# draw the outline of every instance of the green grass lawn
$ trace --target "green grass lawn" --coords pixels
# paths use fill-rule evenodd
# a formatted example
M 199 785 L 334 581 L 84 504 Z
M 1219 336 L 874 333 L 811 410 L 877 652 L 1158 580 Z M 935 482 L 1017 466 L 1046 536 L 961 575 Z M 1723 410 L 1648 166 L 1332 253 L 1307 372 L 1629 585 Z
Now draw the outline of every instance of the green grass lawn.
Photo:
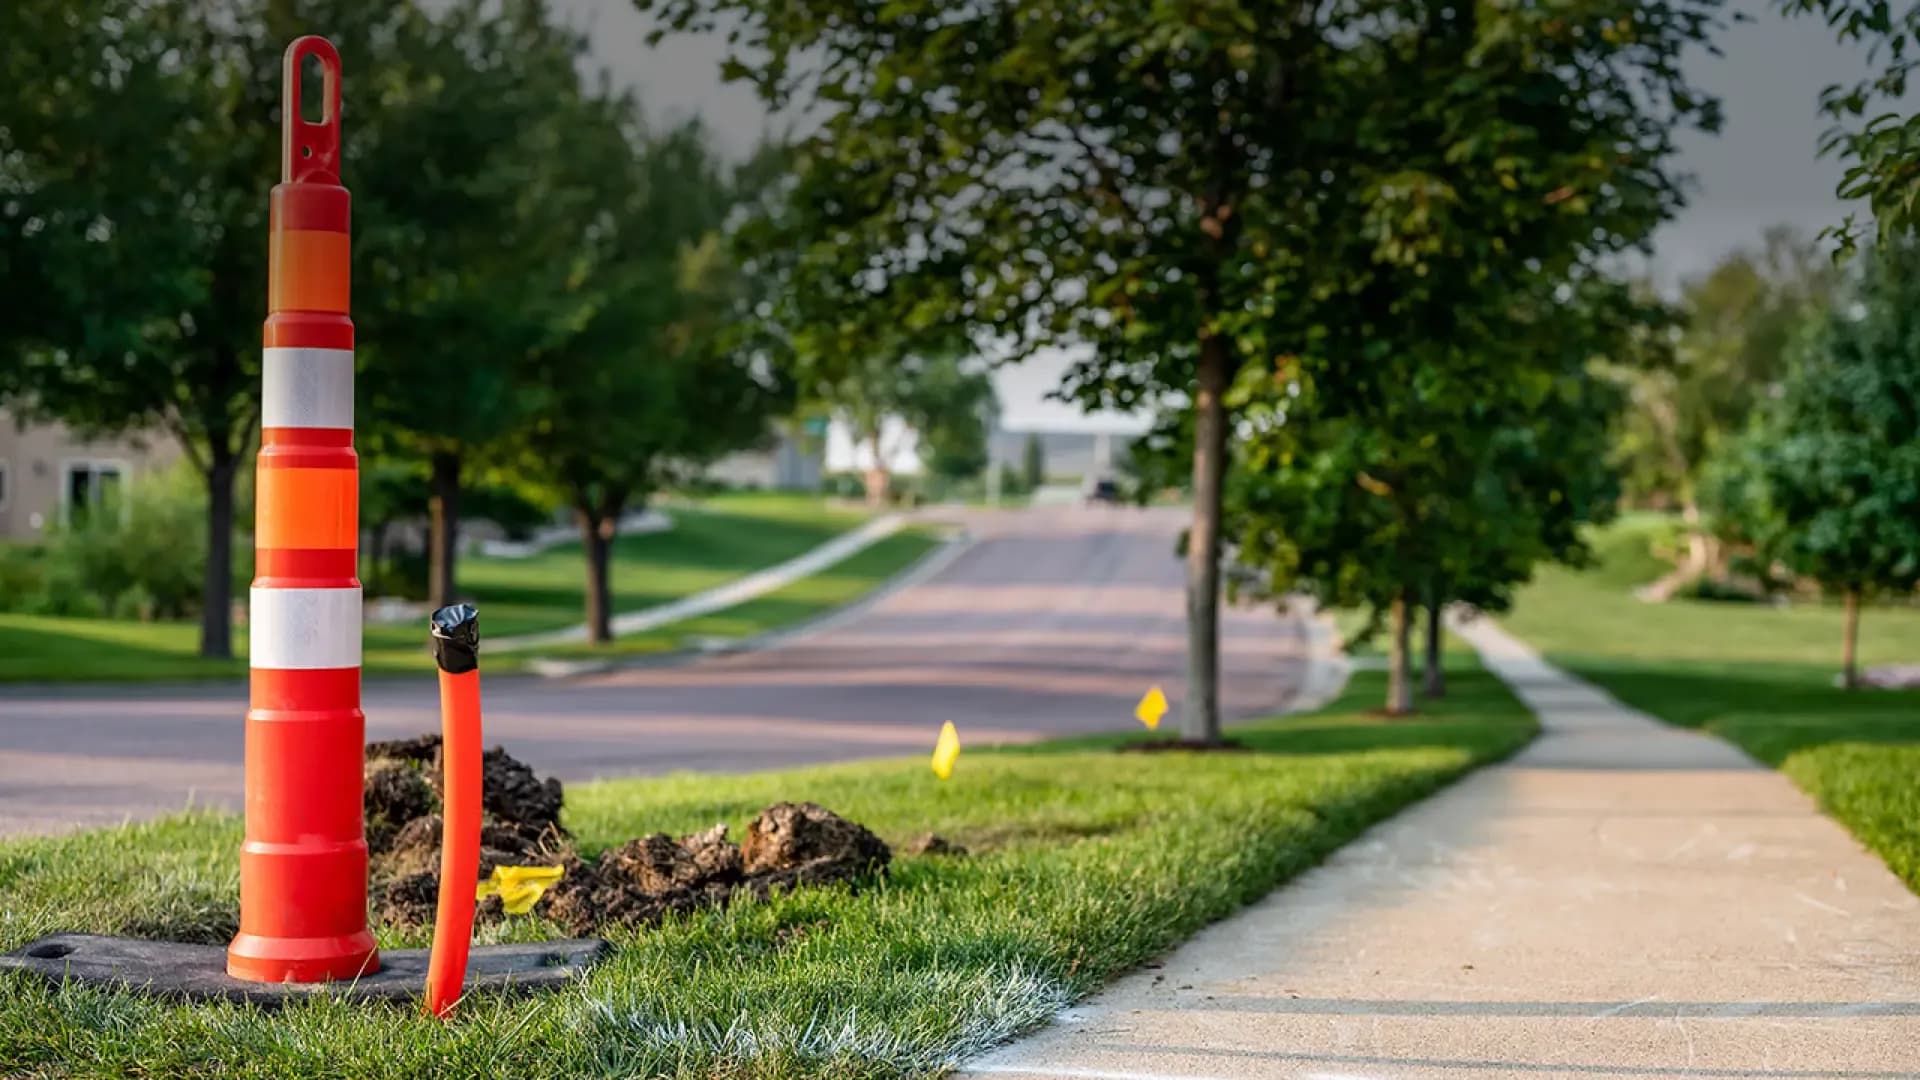
M 1837 605 L 1806 603 L 1787 607 L 1680 599 L 1661 604 L 1647 604 L 1632 597 L 1630 587 L 1658 575 L 1660 567 L 1647 558 L 1645 539 L 1660 523 L 1634 518 L 1600 536 L 1601 565 L 1589 571 L 1543 570 L 1502 624 L 1553 660 L 1638 708 L 1673 723 L 1712 731 L 1793 778 L 1913 887 L 1920 891 L 1920 691 L 1839 690 L 1834 684 L 1840 657 L 1841 614 Z M 1863 612 L 1859 655 L 1863 666 L 1920 660 L 1920 608 L 1876 605 Z
M 929 1075 L 1048 1018 L 1055 1010 L 1270 890 L 1399 807 L 1526 742 L 1534 722 L 1494 679 L 1457 654 L 1453 696 L 1416 720 L 1387 722 L 1366 715 L 1383 692 L 1379 673 L 1364 673 L 1324 712 L 1237 729 L 1250 753 L 1113 754 L 1117 736 L 998 751 L 968 748 L 950 782 L 937 782 L 922 758 L 729 777 L 688 775 L 582 786 L 569 791 L 566 821 L 590 850 L 653 830 L 684 833 L 724 819 L 736 828 L 771 800 L 809 798 L 865 823 L 896 844 L 929 829 L 973 848 L 966 859 L 897 858 L 886 882 L 860 891 L 822 888 L 675 919 L 655 929 L 613 935 L 617 952 L 576 988 L 531 1000 L 474 999 L 447 1025 L 404 1007 L 306 1003 L 276 1014 L 230 1005 L 187 1007 L 0 976 L 0 1074 L 416 1077 L 427 1074 L 511 1078 L 558 1076 L 892 1077 Z M 203 814 L 78 835 L 0 843 L 0 949 L 57 929 L 161 935 L 222 943 L 234 927 L 237 821 Z M 534 939 L 554 929 L 529 918 L 491 936 Z M 384 945 L 423 944 L 425 935 L 383 935 Z
M 801 554 L 859 524 L 866 516 L 860 511 L 830 506 L 818 498 L 758 493 L 726 495 L 692 506 L 671 508 L 676 527 L 668 532 L 619 538 L 614 550 L 613 589 L 616 613 L 668 603 Z M 131 680 L 233 676 L 245 673 L 246 627 L 235 627 L 235 644 L 242 657 L 228 663 L 197 658 L 197 625 L 0 614 L 0 681 Z M 482 608 L 485 634 L 498 637 L 558 629 L 579 623 L 583 617 L 584 564 L 579 545 L 572 542 L 521 560 L 469 557 L 460 562 L 461 588 Z M 369 625 L 365 632 L 365 667 L 370 673 L 428 670 L 422 625 Z M 910 562 L 911 547 L 930 543 L 921 537 L 891 545 L 883 556 L 851 567 L 852 558 L 826 572 L 846 591 L 857 593 L 875 568 Z M 647 652 L 672 647 L 677 638 L 663 637 L 622 646 Z M 778 615 L 777 609 L 763 607 L 757 617 L 763 621 Z

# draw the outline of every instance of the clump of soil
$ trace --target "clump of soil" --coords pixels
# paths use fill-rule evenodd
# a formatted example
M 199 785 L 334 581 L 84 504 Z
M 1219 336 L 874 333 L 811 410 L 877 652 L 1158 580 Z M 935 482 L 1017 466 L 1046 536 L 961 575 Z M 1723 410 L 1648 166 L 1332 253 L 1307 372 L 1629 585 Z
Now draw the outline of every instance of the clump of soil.
M 736 847 L 728 838 L 725 824 L 677 839 L 658 832 L 606 851 L 591 865 L 571 856 L 564 878 L 549 891 L 539 910 L 577 935 L 610 925 L 635 926 L 656 922 L 668 913 L 723 905 L 739 894 L 763 899 L 776 890 L 857 881 L 883 873 L 892 856 L 886 844 L 866 828 L 815 804 L 780 803 L 768 807 L 750 822 L 744 842 Z
M 748 825 L 748 834 L 739 850 L 748 876 L 814 866 L 824 863 L 843 863 L 853 870 L 864 871 L 876 865 L 884 866 L 891 856 L 888 847 L 867 829 L 811 802 L 797 804 L 784 802 L 769 806 Z
M 886 844 L 866 828 L 813 803 L 776 803 L 752 819 L 743 843 L 735 846 L 724 823 L 679 839 L 657 832 L 609 849 L 592 863 L 581 858 L 559 820 L 564 793 L 557 779 L 540 780 L 530 768 L 496 747 L 484 756 L 480 878 L 487 878 L 498 865 L 561 865 L 566 873 L 537 903 L 534 910 L 580 935 L 612 926 L 634 927 L 657 922 L 668 913 L 722 905 L 741 894 L 763 899 L 775 890 L 861 880 L 884 872 L 892 856 Z M 435 916 L 441 831 L 440 742 L 437 736 L 370 744 L 366 761 L 365 811 L 374 890 L 384 922 L 398 926 L 429 925 Z M 477 921 L 505 918 L 498 897 L 488 897 L 476 911 Z

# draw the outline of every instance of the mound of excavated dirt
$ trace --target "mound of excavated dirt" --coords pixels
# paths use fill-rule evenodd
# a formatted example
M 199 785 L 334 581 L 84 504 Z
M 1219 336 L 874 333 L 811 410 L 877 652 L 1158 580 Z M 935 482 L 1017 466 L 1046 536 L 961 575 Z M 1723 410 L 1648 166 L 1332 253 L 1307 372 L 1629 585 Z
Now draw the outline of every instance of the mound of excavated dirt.
M 773 890 L 857 880 L 883 873 L 892 855 L 886 844 L 866 828 L 813 803 L 775 803 L 753 819 L 741 846 L 730 841 L 724 824 L 679 839 L 655 832 L 606 851 L 593 863 L 580 858 L 559 820 L 564 795 L 557 779 L 539 780 L 531 769 L 496 747 L 485 755 L 480 877 L 487 878 L 498 865 L 562 865 L 566 874 L 537 903 L 535 911 L 582 935 L 605 927 L 650 925 L 671 912 L 725 904 L 739 893 L 764 899 Z M 429 925 L 435 916 L 441 831 L 440 742 L 436 735 L 369 745 L 366 764 L 365 809 L 374 890 L 384 922 L 399 926 Z M 484 922 L 505 917 L 497 896 L 480 903 L 475 917 Z

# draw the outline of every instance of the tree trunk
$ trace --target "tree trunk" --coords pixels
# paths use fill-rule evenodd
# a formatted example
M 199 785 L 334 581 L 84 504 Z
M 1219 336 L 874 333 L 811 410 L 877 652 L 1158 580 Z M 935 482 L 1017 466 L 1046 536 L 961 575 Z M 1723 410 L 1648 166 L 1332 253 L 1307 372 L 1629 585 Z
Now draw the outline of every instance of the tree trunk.
M 869 443 L 871 450 L 872 460 L 863 477 L 866 505 L 876 508 L 883 507 L 887 503 L 890 485 L 890 477 L 882 444 L 881 430 L 877 426 L 870 435 Z
M 236 455 L 217 442 L 210 450 L 204 477 L 208 491 L 207 556 L 204 575 L 201 620 L 200 655 L 207 658 L 229 659 L 233 656 L 231 634 L 234 512 L 234 484 L 237 467 Z
M 1407 592 L 1403 589 L 1393 597 L 1390 608 L 1390 633 L 1389 682 L 1385 712 L 1391 716 L 1403 716 L 1412 712 L 1412 698 L 1409 665 L 1411 638 L 1411 622 Z
M 1193 478 L 1194 500 L 1187 550 L 1188 632 L 1187 684 L 1182 716 L 1184 737 L 1193 742 L 1218 743 L 1221 732 L 1218 698 L 1218 630 L 1220 579 L 1220 537 L 1225 445 L 1224 395 L 1228 377 L 1227 343 L 1216 334 L 1202 339 L 1197 376 Z
M 611 625 L 610 556 L 618 516 L 601 516 L 588 509 L 576 508 L 576 519 L 580 525 L 586 558 L 586 623 L 589 642 L 603 645 L 613 640 Z
M 461 461 L 458 453 L 436 452 L 430 458 L 431 471 L 429 509 L 430 519 L 429 555 L 430 569 L 429 598 L 436 608 L 457 603 L 456 570 Z
M 890 475 L 886 469 L 878 467 L 866 469 L 863 478 L 865 500 L 868 506 L 878 508 L 885 506 L 888 499 L 890 483 Z
M 1443 615 L 1444 604 L 1437 595 L 1430 597 L 1426 610 L 1425 662 L 1423 694 L 1431 698 L 1440 698 L 1446 695 L 1446 683 L 1444 669 L 1442 665 Z
M 1858 684 L 1857 657 L 1857 645 L 1860 599 L 1860 591 L 1856 588 L 1849 588 L 1844 595 L 1843 660 L 1842 685 L 1847 690 L 1857 689 Z

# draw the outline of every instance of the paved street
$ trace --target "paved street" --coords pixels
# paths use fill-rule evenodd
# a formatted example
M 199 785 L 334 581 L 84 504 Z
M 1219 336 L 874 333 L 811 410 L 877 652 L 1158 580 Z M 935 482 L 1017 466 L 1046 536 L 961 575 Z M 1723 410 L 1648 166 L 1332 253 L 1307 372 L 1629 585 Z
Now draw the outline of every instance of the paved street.
M 941 721 L 953 720 L 969 746 L 1130 727 L 1132 706 L 1149 684 L 1159 682 L 1178 707 L 1183 686 L 1183 570 L 1173 548 L 1184 518 L 1178 511 L 1072 507 L 964 516 L 975 542 L 930 576 L 774 649 L 566 681 L 499 677 L 485 683 L 487 736 L 540 769 L 570 781 L 687 769 L 733 771 L 929 751 Z M 48 830 L 166 812 L 193 803 L 236 806 L 240 795 L 244 685 L 0 688 L 0 833 Z M 1223 628 L 1224 705 L 1230 717 L 1258 715 L 1285 705 L 1304 668 L 1304 628 L 1265 609 L 1230 613 Z M 388 738 L 438 729 L 435 682 L 421 678 L 368 680 L 364 694 L 370 738 Z

